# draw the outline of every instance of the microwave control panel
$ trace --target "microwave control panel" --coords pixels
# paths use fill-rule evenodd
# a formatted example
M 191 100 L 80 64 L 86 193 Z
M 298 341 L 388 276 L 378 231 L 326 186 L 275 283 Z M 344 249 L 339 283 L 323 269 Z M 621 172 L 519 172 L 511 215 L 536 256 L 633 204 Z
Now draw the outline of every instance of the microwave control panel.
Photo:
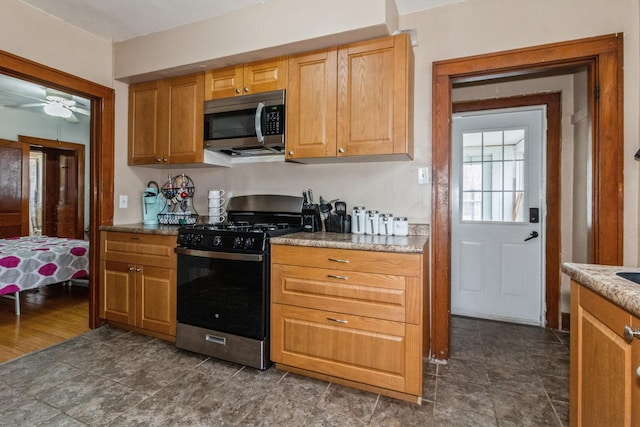
M 264 131 L 264 135 L 280 135 L 284 133 L 284 105 L 277 105 L 275 106 L 265 107 L 266 114 L 265 115 L 266 121 L 266 125 Z

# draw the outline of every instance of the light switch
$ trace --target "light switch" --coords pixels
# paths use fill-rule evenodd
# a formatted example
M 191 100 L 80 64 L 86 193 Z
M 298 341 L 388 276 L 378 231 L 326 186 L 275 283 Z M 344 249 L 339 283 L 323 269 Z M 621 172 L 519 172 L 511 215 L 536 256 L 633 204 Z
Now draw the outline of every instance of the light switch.
M 128 207 L 128 196 L 126 195 L 120 195 L 119 198 L 119 208 L 123 208 L 123 209 Z
M 427 167 L 421 167 L 419 168 L 418 169 L 418 184 L 427 184 L 431 182 L 430 169 Z

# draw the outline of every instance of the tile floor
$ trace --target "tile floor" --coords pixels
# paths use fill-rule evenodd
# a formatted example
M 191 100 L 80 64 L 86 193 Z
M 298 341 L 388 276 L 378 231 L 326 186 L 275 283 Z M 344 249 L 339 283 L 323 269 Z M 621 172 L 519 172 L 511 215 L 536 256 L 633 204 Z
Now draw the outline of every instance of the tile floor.
M 180 350 L 165 342 L 106 326 L 49 348 L 0 365 L 0 425 L 23 426 L 141 425 L 150 426 L 492 426 L 568 426 L 568 391 L 569 353 L 568 334 L 531 327 L 456 317 L 452 321 L 452 356 L 447 365 L 427 363 L 424 376 L 424 400 L 422 405 L 411 404 L 348 388 L 279 371 L 273 368 L 263 372 Z

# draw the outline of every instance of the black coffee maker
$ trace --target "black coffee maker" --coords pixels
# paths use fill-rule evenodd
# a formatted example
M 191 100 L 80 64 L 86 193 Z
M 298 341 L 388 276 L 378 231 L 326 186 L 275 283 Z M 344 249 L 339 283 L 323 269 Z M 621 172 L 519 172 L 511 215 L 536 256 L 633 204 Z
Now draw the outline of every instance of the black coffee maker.
M 320 206 L 314 203 L 313 194 L 312 190 L 310 189 L 303 192 L 303 207 L 302 211 L 303 225 L 303 230 L 309 232 L 313 232 L 322 231 L 322 224 L 320 210 Z

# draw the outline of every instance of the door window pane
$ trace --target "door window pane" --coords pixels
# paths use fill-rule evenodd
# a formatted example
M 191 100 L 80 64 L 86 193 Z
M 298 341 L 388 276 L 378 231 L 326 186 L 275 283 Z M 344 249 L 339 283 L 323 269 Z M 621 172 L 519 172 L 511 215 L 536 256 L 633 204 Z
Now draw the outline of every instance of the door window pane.
M 524 221 L 523 205 L 525 198 L 525 142 L 526 128 L 509 129 L 468 132 L 462 134 L 463 149 L 462 186 L 462 221 L 483 221 L 520 222 Z

